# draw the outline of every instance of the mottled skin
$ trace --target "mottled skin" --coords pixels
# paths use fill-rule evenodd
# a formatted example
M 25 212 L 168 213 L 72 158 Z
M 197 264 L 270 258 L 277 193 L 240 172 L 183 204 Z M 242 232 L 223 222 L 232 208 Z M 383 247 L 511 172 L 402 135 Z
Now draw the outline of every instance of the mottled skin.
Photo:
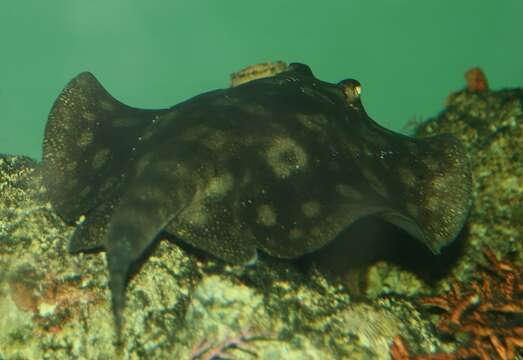
M 52 205 L 67 222 L 79 224 L 70 244 L 72 253 L 102 247 L 107 251 L 113 305 L 118 331 L 121 325 L 126 279 L 131 263 L 141 256 L 161 230 L 165 230 L 227 262 L 243 264 L 254 261 L 258 250 L 283 258 L 294 258 L 321 248 L 359 218 L 370 215 L 378 216 L 406 230 L 436 253 L 455 238 L 463 224 L 470 205 L 471 177 L 462 145 L 450 135 L 415 140 L 384 129 L 368 117 L 360 101 L 360 84 L 351 79 L 332 84 L 316 79 L 306 64 L 291 64 L 288 70 L 274 76 L 252 81 L 233 88 L 208 92 L 164 110 L 142 110 L 129 107 L 112 98 L 90 73 L 82 73 L 70 82 L 56 101 L 49 116 L 44 143 L 44 179 Z

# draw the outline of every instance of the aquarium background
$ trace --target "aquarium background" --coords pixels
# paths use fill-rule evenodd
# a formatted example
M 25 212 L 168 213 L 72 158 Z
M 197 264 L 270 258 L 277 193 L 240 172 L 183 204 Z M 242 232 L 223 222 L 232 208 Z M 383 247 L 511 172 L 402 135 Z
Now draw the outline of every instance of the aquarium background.
M 486 72 L 491 88 L 515 87 L 523 84 L 523 27 L 521 23 L 523 1 L 452 1 L 422 2 L 402 0 L 363 1 L 331 0 L 320 5 L 314 1 L 272 0 L 260 2 L 232 1 L 204 1 L 68 0 L 1 1 L 0 7 L 0 152 L 22 154 L 40 158 L 44 126 L 52 103 L 66 83 L 79 72 L 90 70 L 117 99 L 134 107 L 155 108 L 167 107 L 204 91 L 228 86 L 230 73 L 252 64 L 276 60 L 303 62 L 309 64 L 318 78 L 333 82 L 352 76 L 363 84 L 363 100 L 369 114 L 382 125 L 399 131 L 409 119 L 434 116 L 441 110 L 447 94 L 464 87 L 463 73 L 469 68 L 479 66 Z

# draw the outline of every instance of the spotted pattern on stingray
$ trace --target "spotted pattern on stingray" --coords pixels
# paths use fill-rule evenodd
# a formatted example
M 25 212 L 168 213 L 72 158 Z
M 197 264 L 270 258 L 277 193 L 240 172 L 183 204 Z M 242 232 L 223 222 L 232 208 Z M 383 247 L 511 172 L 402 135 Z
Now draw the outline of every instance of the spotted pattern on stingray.
M 383 129 L 368 116 L 360 99 L 361 84 L 353 79 L 345 79 L 335 84 L 318 80 L 307 65 L 294 63 L 272 76 L 263 77 L 229 88 L 206 92 L 166 109 L 149 110 L 130 107 L 113 98 L 91 73 L 82 73 L 69 82 L 52 107 L 45 130 L 42 170 L 47 196 L 56 212 L 67 222 L 77 227 L 69 245 L 72 252 L 103 248 L 106 252 L 113 311 L 118 332 L 122 327 L 127 277 L 132 264 L 145 253 L 160 232 L 164 231 L 224 261 L 237 264 L 251 263 L 259 251 L 281 258 L 295 258 L 325 246 L 361 217 L 376 216 L 408 230 L 435 253 L 453 240 L 463 225 L 470 206 L 471 180 L 467 158 L 461 143 L 451 136 L 443 135 L 430 138 L 414 139 Z M 82 215 L 86 221 L 76 223 Z

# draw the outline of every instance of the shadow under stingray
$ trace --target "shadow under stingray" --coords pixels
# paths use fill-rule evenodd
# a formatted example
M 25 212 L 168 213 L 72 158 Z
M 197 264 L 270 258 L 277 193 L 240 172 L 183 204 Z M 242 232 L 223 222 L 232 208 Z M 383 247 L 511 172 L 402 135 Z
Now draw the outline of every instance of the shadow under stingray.
M 440 279 L 448 275 L 463 253 L 464 246 L 468 231 L 467 224 L 454 241 L 442 250 L 440 254 L 435 255 L 422 243 L 401 229 L 378 218 L 370 216 L 359 220 L 350 226 L 331 242 L 322 248 L 314 252 L 293 260 L 272 258 L 268 255 L 260 253 L 258 257 L 275 261 L 285 262 L 306 274 L 314 264 L 322 272 L 337 281 L 342 281 L 348 288 L 352 295 L 362 295 L 366 286 L 366 274 L 369 267 L 379 261 L 387 261 L 413 273 L 429 285 L 432 285 Z M 128 274 L 127 283 L 134 277 L 153 252 L 157 249 L 161 238 L 172 242 L 197 258 L 201 260 L 216 258 L 202 250 L 194 247 L 180 239 L 166 232 L 161 232 L 151 244 L 143 255 L 132 264 Z M 222 262 L 218 260 L 215 271 L 220 271 Z M 252 270 L 256 271 L 254 266 Z
M 355 295 L 362 293 L 366 286 L 366 274 L 369 266 L 379 261 L 386 261 L 413 273 L 429 285 L 432 285 L 440 279 L 448 275 L 463 253 L 464 245 L 468 230 L 466 225 L 453 242 L 441 250 L 440 254 L 433 254 L 424 244 L 401 229 L 376 217 L 369 216 L 354 223 L 329 244 L 315 252 L 298 259 L 299 266 L 308 268 L 312 263 L 316 263 L 321 271 L 325 271 L 331 275 L 342 280 Z

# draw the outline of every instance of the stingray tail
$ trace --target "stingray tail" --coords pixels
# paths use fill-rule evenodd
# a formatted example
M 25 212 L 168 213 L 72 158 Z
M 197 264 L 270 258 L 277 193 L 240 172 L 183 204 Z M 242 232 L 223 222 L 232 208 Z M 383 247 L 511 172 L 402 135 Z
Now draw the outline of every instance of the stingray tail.
M 113 258 L 108 257 L 110 279 L 109 282 L 109 287 L 111 290 L 112 310 L 114 318 L 116 341 L 119 345 L 122 340 L 123 312 L 125 305 L 125 292 L 127 276 L 127 269 L 123 269 L 119 263 L 111 260 Z

